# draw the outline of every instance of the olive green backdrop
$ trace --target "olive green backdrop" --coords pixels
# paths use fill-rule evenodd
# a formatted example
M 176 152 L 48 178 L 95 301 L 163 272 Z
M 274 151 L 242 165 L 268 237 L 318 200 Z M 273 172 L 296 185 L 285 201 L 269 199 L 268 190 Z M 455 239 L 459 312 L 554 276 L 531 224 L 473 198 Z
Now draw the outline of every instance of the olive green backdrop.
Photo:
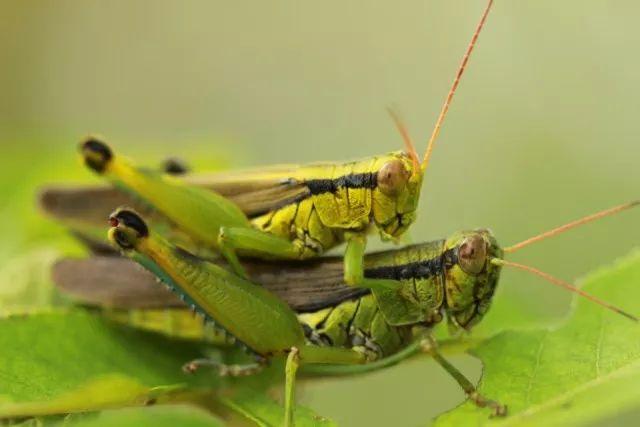
M 73 250 L 63 231 L 39 217 L 32 202 L 35 188 L 46 181 L 94 180 L 77 162 L 74 146 L 87 133 L 101 133 L 119 150 L 152 165 L 167 155 L 180 155 L 199 168 L 351 159 L 401 148 L 401 141 L 384 109 L 391 104 L 401 112 L 422 152 L 461 56 L 484 5 L 484 0 L 414 0 L 402 2 L 260 2 L 78 1 L 12 2 L 0 1 L 0 234 L 0 256 L 6 260 L 39 246 Z M 505 245 L 564 222 L 640 196 L 640 122 L 639 3 L 630 0 L 588 2 L 541 0 L 517 1 L 497 0 L 446 122 L 426 176 L 419 218 L 410 235 L 413 241 L 437 238 L 462 228 L 489 226 Z M 457 386 L 428 359 L 418 359 L 388 370 L 362 377 L 307 383 L 301 393 L 301 401 L 344 425 L 417 426 L 464 399 Z M 638 241 L 638 212 L 628 212 L 523 251 L 512 258 L 571 280 L 628 252 Z M 526 326 L 556 320 L 568 310 L 571 295 L 519 272 L 506 272 L 485 329 Z M 480 364 L 466 355 L 451 359 L 474 379 L 480 376 Z

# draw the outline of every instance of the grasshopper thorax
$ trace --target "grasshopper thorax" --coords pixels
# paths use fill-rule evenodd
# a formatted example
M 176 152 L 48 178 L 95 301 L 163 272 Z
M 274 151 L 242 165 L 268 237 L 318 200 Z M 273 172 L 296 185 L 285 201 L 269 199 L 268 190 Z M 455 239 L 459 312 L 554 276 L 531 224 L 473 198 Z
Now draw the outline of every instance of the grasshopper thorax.
M 469 329 L 479 322 L 489 309 L 499 277 L 500 267 L 491 263 L 490 259 L 502 257 L 503 251 L 498 245 L 491 231 L 484 229 L 459 232 L 447 239 L 445 243 L 445 253 L 452 253 L 452 267 L 445 270 L 445 282 L 446 304 L 445 309 L 450 325 L 456 328 Z
M 380 231 L 382 238 L 395 240 L 401 236 L 415 220 L 422 184 L 423 172 L 419 165 L 415 164 L 409 155 L 402 151 L 391 153 L 376 160 L 376 186 L 372 193 L 372 214 L 373 220 Z

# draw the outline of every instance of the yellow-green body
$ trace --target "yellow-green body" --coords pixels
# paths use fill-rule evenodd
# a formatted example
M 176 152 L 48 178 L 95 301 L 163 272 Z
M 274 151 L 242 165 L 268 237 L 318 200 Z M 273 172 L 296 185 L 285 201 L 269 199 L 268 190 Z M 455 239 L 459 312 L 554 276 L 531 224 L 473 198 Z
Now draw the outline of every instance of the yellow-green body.
M 137 250 L 153 261 L 156 265 L 170 277 L 172 283 L 179 288 L 180 295 L 187 297 L 192 308 L 218 324 L 258 354 L 265 355 L 280 352 L 294 345 L 301 346 L 304 342 L 304 335 L 297 323 L 295 315 L 286 304 L 262 287 L 249 282 L 214 264 L 197 259 L 173 247 L 160 237 L 152 235 L 148 238 L 141 240 Z M 252 328 L 245 327 L 253 324 Z
M 105 172 L 113 181 L 116 186 L 136 195 L 149 203 L 153 209 L 165 214 L 170 220 L 179 225 L 179 229 L 190 235 L 198 242 L 208 246 L 217 247 L 217 237 L 221 226 L 248 226 L 248 221 L 241 210 L 235 205 L 216 193 L 199 187 L 185 184 L 176 177 L 155 171 L 132 167 L 126 160 L 110 162 Z M 188 213 L 187 218 L 178 219 L 182 213 Z
M 301 358 L 308 354 L 311 362 L 338 363 L 371 360 L 395 353 L 413 341 L 412 327 L 429 328 L 447 316 L 451 325 L 468 329 L 482 317 L 489 305 L 498 279 L 499 269 L 488 262 L 489 257 L 500 256 L 501 252 L 491 234 L 485 230 L 460 233 L 451 238 L 370 255 L 366 260 L 365 273 L 367 277 L 389 280 L 397 283 L 395 290 L 382 294 L 376 291 L 345 299 L 328 301 L 326 305 L 308 313 L 296 313 L 265 287 L 236 276 L 219 265 L 208 262 L 174 246 L 150 230 L 134 212 L 119 209 L 112 217 L 110 239 L 128 255 L 154 273 L 184 299 L 191 308 L 230 333 L 254 352 L 264 357 L 288 352 L 292 348 L 300 349 Z M 466 260 L 458 259 L 461 249 L 470 245 L 478 249 L 474 257 L 482 262 L 481 268 L 471 274 L 466 269 Z M 288 274 L 295 275 L 295 265 Z M 306 268 L 302 263 L 298 268 L 302 271 Z M 326 353 L 338 350 L 335 355 Z M 288 280 L 282 277 L 274 280 Z
M 292 241 L 300 251 L 300 258 L 306 258 L 318 255 L 345 241 L 345 232 L 366 233 L 372 224 L 378 227 L 383 238 L 392 239 L 401 235 L 414 220 L 417 206 L 421 179 L 407 182 L 411 189 L 405 193 L 415 196 L 409 200 L 383 193 L 376 185 L 376 174 L 386 164 L 391 161 L 401 161 L 408 170 L 411 166 L 410 160 L 401 151 L 359 161 L 340 164 L 321 164 L 302 167 L 289 171 L 286 178 L 312 186 L 311 193 L 300 197 L 295 201 L 258 216 L 251 218 L 251 224 L 257 229 Z M 356 178 L 362 184 L 357 187 L 354 186 Z M 352 186 L 347 183 L 350 178 Z
M 403 152 L 395 152 L 358 161 L 339 164 L 318 164 L 275 170 L 246 172 L 234 180 L 220 179 L 220 187 L 230 192 L 248 191 L 247 198 L 255 200 L 243 211 L 239 205 L 212 190 L 216 186 L 210 184 L 207 189 L 188 184 L 175 177 L 137 167 L 130 161 L 115 155 L 107 145 L 91 138 L 81 146 L 86 165 L 109 179 L 115 186 L 135 195 L 164 216 L 180 231 L 188 234 L 197 245 L 219 250 L 238 275 L 248 277 L 238 258 L 238 254 L 271 259 L 304 259 L 317 256 L 343 242 L 347 242 L 345 253 L 345 281 L 350 284 L 370 288 L 390 287 L 389 283 L 364 279 L 362 272 L 362 260 L 366 245 L 366 234 L 372 226 L 377 227 L 383 239 L 398 239 L 414 221 L 422 183 L 423 171 L 415 159 Z

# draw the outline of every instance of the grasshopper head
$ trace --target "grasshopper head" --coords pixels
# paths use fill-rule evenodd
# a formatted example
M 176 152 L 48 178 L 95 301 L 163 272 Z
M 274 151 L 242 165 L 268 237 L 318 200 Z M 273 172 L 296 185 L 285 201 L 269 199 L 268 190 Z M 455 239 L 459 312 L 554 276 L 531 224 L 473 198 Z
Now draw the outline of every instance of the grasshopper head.
M 109 219 L 111 227 L 108 233 L 109 240 L 117 247 L 124 252 L 134 250 L 140 241 L 149 236 L 149 230 L 144 220 L 133 210 L 126 208 L 120 208 L 110 215 Z
M 491 232 L 486 228 L 458 233 L 448 239 L 445 244 L 445 250 L 451 254 L 453 266 L 446 270 L 445 284 L 446 300 L 446 311 L 449 323 L 455 328 L 469 329 L 479 322 L 488 310 L 497 284 L 500 271 L 500 267 L 489 262 L 493 258 L 501 258 L 503 253 Z
M 108 165 L 113 158 L 113 153 L 107 144 L 100 140 L 94 137 L 90 137 L 80 144 L 80 152 L 83 160 L 86 166 L 98 173 L 101 174 L 105 171 Z
M 422 182 L 423 173 L 420 165 L 415 163 L 409 155 L 403 152 L 395 152 L 379 158 L 376 164 L 376 187 L 373 191 L 372 211 L 374 221 L 384 239 L 396 239 L 402 235 L 415 220 Z

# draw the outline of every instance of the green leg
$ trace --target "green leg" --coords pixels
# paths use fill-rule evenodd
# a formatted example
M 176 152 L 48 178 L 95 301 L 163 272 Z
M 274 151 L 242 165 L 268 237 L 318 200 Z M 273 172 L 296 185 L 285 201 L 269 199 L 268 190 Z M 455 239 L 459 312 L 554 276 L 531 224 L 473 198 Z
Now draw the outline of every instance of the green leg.
M 430 336 L 423 339 L 422 344 L 422 350 L 432 356 L 435 361 L 441 366 L 455 379 L 465 392 L 471 401 L 479 407 L 483 408 L 488 407 L 492 409 L 495 416 L 505 416 L 507 413 L 507 407 L 495 401 L 486 398 L 479 394 L 475 387 L 460 371 L 451 364 L 441 355 L 437 349 L 437 345 L 434 339 Z
M 392 290 L 396 289 L 401 285 L 397 281 L 385 279 L 369 279 L 364 277 L 364 257 L 366 246 L 366 236 L 361 233 L 345 233 L 346 242 L 346 246 L 344 258 L 344 279 L 345 283 L 351 286 L 382 290 Z
M 295 383 L 296 375 L 299 365 L 299 350 L 295 347 L 293 347 L 287 356 L 285 368 L 285 406 L 284 427 L 293 427 L 294 423 L 294 415 Z
M 218 370 L 218 374 L 221 376 L 229 376 L 234 377 L 254 375 L 264 369 L 265 364 L 257 362 L 256 363 L 227 365 L 213 359 L 205 359 L 197 359 L 187 363 L 182 368 L 185 373 L 193 373 L 201 367 L 209 367 Z
M 221 227 L 218 241 L 221 253 L 228 261 L 236 273 L 244 278 L 248 277 L 237 255 L 237 250 L 260 256 L 282 259 L 302 259 L 304 255 L 303 248 L 286 239 L 254 229 L 237 227 Z M 366 247 L 366 237 L 361 233 L 347 233 L 346 238 L 346 247 L 344 261 L 344 280 L 348 285 L 373 289 L 398 289 L 399 283 L 393 280 L 379 279 L 368 279 L 364 277 L 364 254 Z
M 362 364 L 318 364 L 303 367 L 304 372 L 312 375 L 331 376 L 362 374 L 379 370 L 395 365 L 415 355 L 421 351 L 421 340 L 416 340 L 403 349 L 396 353 L 381 359 Z
M 218 242 L 221 252 L 231 265 L 235 273 L 247 279 L 247 275 L 238 258 L 237 253 L 238 249 L 252 254 L 280 259 L 300 259 L 302 254 L 301 249 L 288 240 L 256 229 L 237 227 L 221 227 L 218 238 Z
M 366 363 L 366 358 L 362 353 L 348 349 L 333 347 L 321 347 L 310 345 L 304 345 L 299 349 L 296 347 L 291 348 L 288 354 L 285 367 L 285 404 L 284 427 L 293 427 L 294 423 L 295 380 L 298 369 L 301 364 L 322 364 L 349 365 Z

